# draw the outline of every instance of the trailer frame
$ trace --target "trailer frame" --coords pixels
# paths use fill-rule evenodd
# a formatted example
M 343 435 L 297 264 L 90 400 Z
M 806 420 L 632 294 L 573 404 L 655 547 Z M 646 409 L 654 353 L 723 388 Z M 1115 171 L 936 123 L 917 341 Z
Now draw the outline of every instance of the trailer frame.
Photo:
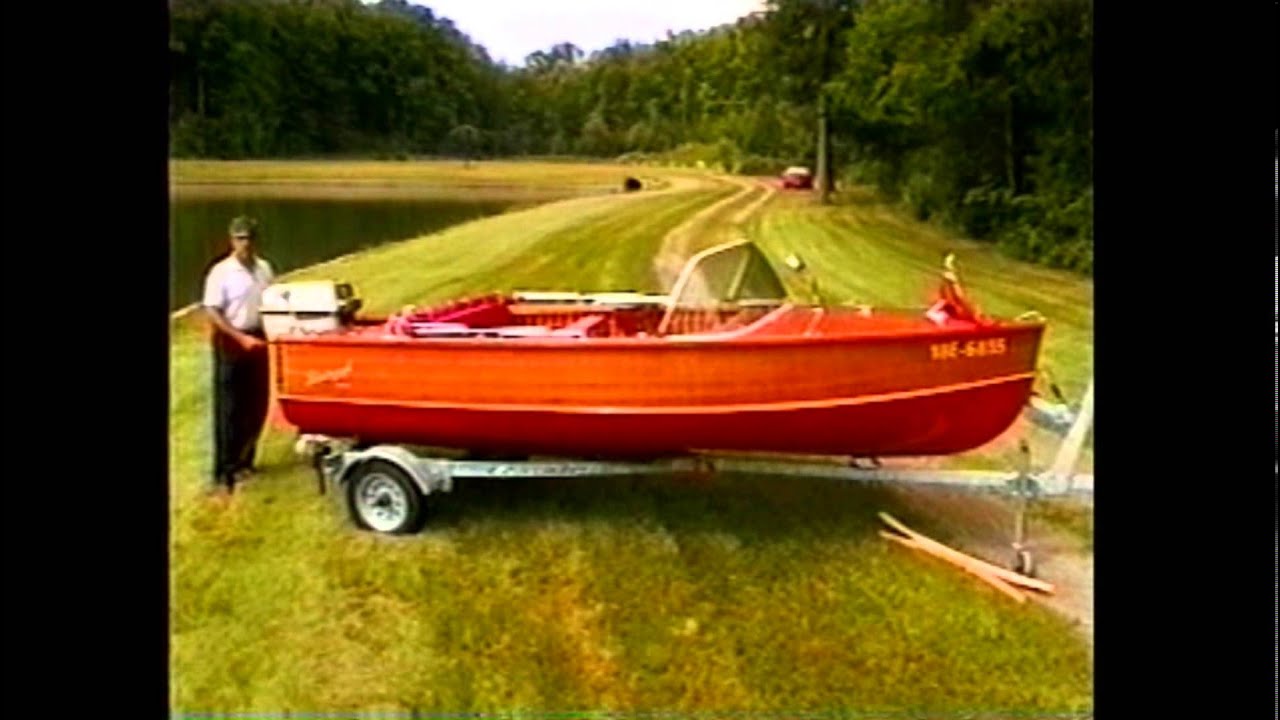
M 1094 475 L 1074 472 L 1087 434 L 1092 425 L 1093 386 L 1091 382 L 1051 465 L 1042 472 L 1034 472 L 1027 442 L 1020 442 L 1020 467 L 1007 471 L 917 469 L 885 467 L 873 457 L 869 467 L 856 458 L 839 461 L 828 459 L 797 460 L 699 454 L 643 461 L 567 459 L 529 459 L 507 460 L 459 459 L 419 454 L 399 444 L 379 444 L 361 448 L 355 440 L 303 434 L 296 445 L 297 452 L 310 458 L 316 471 L 319 493 L 325 493 L 331 485 L 347 502 L 347 510 L 358 527 L 386 534 L 415 533 L 424 521 L 423 503 L 426 498 L 452 491 L 457 479 L 491 478 L 606 477 L 712 473 L 729 473 L 805 477 L 858 482 L 942 487 L 1011 497 L 1017 504 L 1012 532 L 1013 570 L 1032 575 L 1036 564 L 1027 543 L 1027 515 L 1035 499 L 1050 497 L 1072 497 L 1092 502 Z

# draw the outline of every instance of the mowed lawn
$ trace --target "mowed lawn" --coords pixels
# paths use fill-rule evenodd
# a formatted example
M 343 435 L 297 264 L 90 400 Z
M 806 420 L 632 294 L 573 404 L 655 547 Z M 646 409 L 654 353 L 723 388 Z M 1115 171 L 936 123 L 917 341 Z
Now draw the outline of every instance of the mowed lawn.
M 669 177 L 692 174 L 665 170 L 659 173 L 646 168 L 608 163 L 567 163 L 536 161 L 482 161 L 467 163 L 460 161 L 356 161 L 344 162 L 295 160 L 251 161 L 174 160 L 170 164 L 170 179 L 176 183 L 207 184 L 257 184 L 382 185 L 392 187 L 417 186 L 486 187 L 574 188 L 588 186 L 621 188 L 624 177 L 631 176 L 664 185 Z
M 927 531 L 930 525 L 890 491 L 826 481 L 745 477 L 467 481 L 436 501 L 430 525 L 421 535 L 391 540 L 354 531 L 337 497 L 318 495 L 311 471 L 291 455 L 292 436 L 272 428 L 259 455 L 264 472 L 226 508 L 208 504 L 199 496 L 210 462 L 208 354 L 200 327 L 181 319 L 173 324 L 171 384 L 172 698 L 176 711 L 273 712 L 340 711 L 806 710 L 1075 711 L 1091 707 L 1089 649 L 1068 622 L 1036 604 L 1018 606 L 966 576 L 882 541 L 875 514 L 884 509 Z M 374 313 L 464 293 L 521 288 L 659 290 L 650 262 L 666 233 L 690 215 L 734 194 L 735 186 L 690 183 L 687 189 L 575 199 L 487 219 L 317 266 L 295 275 L 352 280 Z M 793 245 L 817 269 L 827 259 L 850 263 L 849 277 L 859 273 L 856 252 L 841 245 L 841 214 L 881 213 L 875 206 L 817 209 L 791 198 L 774 198 L 747 228 L 772 253 Z M 903 250 L 896 269 L 925 287 L 929 252 Z M 822 276 L 834 292 L 866 291 L 842 272 Z M 890 249 L 872 250 L 879 272 L 895 272 Z M 1000 311 L 977 286 L 980 269 L 970 264 L 969 280 L 988 309 Z M 1000 287 L 1032 284 L 1016 272 L 989 282 Z M 896 300 L 887 278 L 878 300 Z M 917 242 L 903 223 L 902 244 Z

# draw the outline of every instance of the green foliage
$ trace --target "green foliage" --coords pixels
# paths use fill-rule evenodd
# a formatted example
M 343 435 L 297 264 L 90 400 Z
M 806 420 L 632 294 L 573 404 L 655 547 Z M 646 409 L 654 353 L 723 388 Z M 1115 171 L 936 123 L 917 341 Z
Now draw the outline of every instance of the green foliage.
M 791 164 L 786 161 L 778 158 L 749 154 L 742 157 L 736 171 L 744 175 L 761 176 L 778 176 Z
M 482 133 L 472 125 L 462 124 L 452 129 L 448 135 L 450 149 L 460 154 L 468 161 L 475 156 L 476 152 L 482 141 Z
M 717 143 L 685 143 L 677 147 L 658 152 L 648 153 L 628 153 L 617 158 L 623 162 L 642 162 L 648 164 L 727 171 L 731 171 L 737 160 L 737 148 L 728 141 Z
M 851 175 L 902 201 L 920 219 L 931 219 L 978 239 L 993 240 L 1017 257 L 1087 272 L 1092 268 L 1091 195 L 1091 7 L 1081 0 L 966 2 L 869 2 L 849 34 L 845 66 L 832 84 L 838 114 L 855 139 L 856 165 Z
M 449 22 L 423 7 L 389 0 L 368 7 L 354 0 L 250 2 L 246 0 L 173 0 L 171 25 L 172 151 L 175 156 L 231 158 L 360 152 L 390 158 L 439 153 L 613 157 L 641 152 L 647 160 L 765 175 L 795 163 L 815 167 L 817 98 L 826 97 L 832 162 L 842 180 L 868 183 L 907 206 L 916 216 L 1000 245 L 1017 256 L 1082 271 L 1091 266 L 1092 9 L 1086 0 L 770 0 L 765 13 L 700 33 L 684 32 L 644 46 L 623 40 L 590 56 L 568 42 L 531 54 L 521 68 L 500 67 Z
M 849 31 L 854 27 L 857 2 L 853 0 L 768 0 L 769 22 L 762 27 L 764 47 L 771 62 L 772 75 L 782 86 L 786 95 L 794 102 L 805 105 L 813 103 L 817 96 L 832 79 L 850 40 Z
M 1017 220 L 1001 229 L 999 236 L 999 245 L 1013 256 L 1022 259 L 1039 262 L 1050 266 L 1091 273 L 1093 260 L 1092 216 L 1093 208 L 1091 189 L 1075 197 L 1057 197 L 1050 195 L 1029 195 L 1019 198 L 1016 204 L 1021 211 Z
M 597 107 L 587 118 L 582 127 L 582 131 L 576 145 L 577 151 L 585 155 L 606 156 L 616 152 L 618 144 L 615 138 L 615 134 L 605 118 L 603 107 Z
M 240 0 L 176 0 L 171 6 L 171 111 L 174 155 L 233 158 L 360 152 L 396 157 L 439 150 L 451 127 L 463 123 L 480 124 L 494 115 L 500 73 L 477 46 L 424 8 L 390 1 L 367 7 L 355 0 L 255 2 Z

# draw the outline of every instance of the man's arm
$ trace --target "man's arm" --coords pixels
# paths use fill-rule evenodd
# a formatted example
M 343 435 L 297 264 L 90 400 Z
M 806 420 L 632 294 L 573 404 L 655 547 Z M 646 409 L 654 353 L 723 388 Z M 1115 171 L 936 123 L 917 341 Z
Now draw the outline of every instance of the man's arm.
M 235 340 L 244 350 L 251 350 L 263 344 L 261 340 L 245 333 L 233 327 L 218 308 L 205 305 L 203 309 L 216 330 L 225 334 Z
M 211 271 L 205 282 L 205 288 L 202 306 L 205 313 L 216 331 L 223 333 L 235 341 L 245 350 L 250 350 L 261 344 L 261 341 L 233 327 L 223 314 L 222 307 L 222 289 L 220 285 L 220 280 L 216 271 Z

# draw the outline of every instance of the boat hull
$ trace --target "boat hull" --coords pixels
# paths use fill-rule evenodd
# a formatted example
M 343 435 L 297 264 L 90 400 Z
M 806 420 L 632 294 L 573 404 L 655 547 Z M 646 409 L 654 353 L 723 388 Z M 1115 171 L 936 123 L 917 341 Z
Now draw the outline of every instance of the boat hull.
M 342 337 L 274 343 L 276 393 L 284 418 L 304 432 L 357 438 L 366 443 L 399 443 L 472 449 L 498 453 L 634 458 L 719 450 L 867 456 L 938 455 L 965 451 L 990 441 L 1010 426 L 1029 398 L 1043 325 L 838 335 L 835 324 L 824 334 L 806 337 L 784 319 L 772 324 L 782 335 L 730 340 L 611 339 L 598 341 L 492 340 L 387 341 Z M 799 313 L 794 322 L 820 327 Z
M 356 437 L 366 441 L 457 447 L 496 453 L 618 457 L 654 457 L 712 450 L 867 456 L 937 455 L 961 452 L 987 443 L 1010 426 L 1027 400 L 1033 377 L 1023 373 L 983 384 L 938 389 L 874 399 L 854 398 L 810 404 L 784 404 L 733 409 L 695 408 L 570 410 L 520 407 L 473 408 L 292 398 L 282 400 L 283 413 L 292 423 L 310 432 Z

